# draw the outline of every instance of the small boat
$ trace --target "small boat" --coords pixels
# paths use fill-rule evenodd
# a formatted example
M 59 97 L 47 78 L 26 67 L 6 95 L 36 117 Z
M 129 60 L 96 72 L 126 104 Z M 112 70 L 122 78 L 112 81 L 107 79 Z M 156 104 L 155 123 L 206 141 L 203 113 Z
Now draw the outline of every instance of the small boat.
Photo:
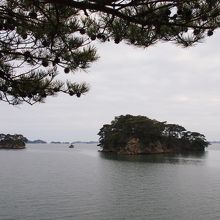
M 68 147 L 70 148 L 74 148 L 74 145 L 72 144 Z

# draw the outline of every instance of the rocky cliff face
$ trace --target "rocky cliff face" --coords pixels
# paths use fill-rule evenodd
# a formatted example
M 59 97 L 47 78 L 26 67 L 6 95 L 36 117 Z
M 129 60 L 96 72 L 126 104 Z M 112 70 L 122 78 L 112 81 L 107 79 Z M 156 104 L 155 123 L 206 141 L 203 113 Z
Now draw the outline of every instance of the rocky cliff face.
M 147 146 L 143 146 L 138 138 L 131 138 L 127 143 L 125 147 L 113 148 L 108 148 L 108 150 L 103 150 L 103 152 L 113 152 L 119 154 L 133 155 L 140 154 L 154 154 L 167 153 L 171 153 L 175 150 L 163 145 L 158 141 L 154 143 L 151 143 Z

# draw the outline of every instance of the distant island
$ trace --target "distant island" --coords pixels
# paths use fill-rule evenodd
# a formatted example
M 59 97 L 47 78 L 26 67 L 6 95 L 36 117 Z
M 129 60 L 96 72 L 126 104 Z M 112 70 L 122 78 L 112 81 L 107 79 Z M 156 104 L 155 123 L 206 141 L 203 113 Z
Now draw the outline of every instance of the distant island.
M 100 136 L 98 145 L 102 148 L 101 152 L 110 152 L 120 154 L 128 154 L 132 155 L 139 154 L 153 154 L 164 153 L 203 152 L 209 144 L 204 135 L 197 132 L 188 131 L 183 127 L 179 125 L 173 124 L 167 124 L 167 122 L 159 122 L 159 121 L 150 119 L 145 116 L 122 115 L 117 117 L 109 124 L 105 124 L 100 130 L 98 134 Z
M 49 142 L 52 144 L 96 144 L 99 142 L 95 141 L 80 141 L 66 142 L 54 141 Z
M 18 134 L 13 134 L 15 135 L 7 134 L 0 134 L 0 149 L 24 149 L 25 147 L 25 143 L 29 140 L 23 136 L 24 135 Z
M 220 141 L 209 141 L 210 144 L 219 144 L 220 142 Z
M 52 144 L 69 144 L 69 142 L 66 142 L 54 141 L 49 142 Z
M 47 142 L 43 140 L 38 139 L 36 140 L 32 140 L 34 141 L 28 140 L 27 143 L 30 144 L 47 144 Z
M 65 141 L 52 141 L 48 143 L 53 144 L 98 144 L 98 142 L 96 141 L 75 141 L 71 142 Z M 30 144 L 47 144 L 47 142 L 43 140 L 39 139 L 35 140 L 27 140 L 27 142 L 25 143 Z
M 48 143 L 53 144 L 98 144 L 98 142 L 96 141 L 75 141 L 71 142 L 65 141 L 52 141 Z M 35 140 L 27 140 L 27 142 L 25 143 L 30 144 L 47 144 L 47 142 L 43 140 L 39 139 Z
M 71 144 L 98 144 L 98 142 L 96 141 L 73 141 L 75 142 L 71 142 Z

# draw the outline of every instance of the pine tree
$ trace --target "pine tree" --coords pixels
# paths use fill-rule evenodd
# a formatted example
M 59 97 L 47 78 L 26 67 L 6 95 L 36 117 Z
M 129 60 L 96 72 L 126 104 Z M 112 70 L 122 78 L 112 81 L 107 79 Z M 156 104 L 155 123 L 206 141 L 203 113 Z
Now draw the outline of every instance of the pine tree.
M 219 27 L 220 2 L 215 0 L 185 0 L 181 1 L 177 0 L 173 1 L 139 0 L 85 0 L 79 1 L 75 0 L 2 0 L 0 4 L 0 99 L 14 105 L 24 102 L 31 104 L 44 101 L 46 97 L 62 92 L 74 96 L 79 97 L 88 91 L 88 85 L 85 83 L 79 84 L 72 82 L 58 79 L 58 75 L 73 73 L 78 70 L 86 70 L 92 62 L 96 61 L 98 57 L 95 47 L 90 43 L 95 40 L 101 42 L 112 41 L 117 44 L 122 41 L 135 46 L 147 47 L 154 44 L 159 41 L 171 41 L 184 46 L 190 46 L 207 36 L 212 36 L 215 29 Z

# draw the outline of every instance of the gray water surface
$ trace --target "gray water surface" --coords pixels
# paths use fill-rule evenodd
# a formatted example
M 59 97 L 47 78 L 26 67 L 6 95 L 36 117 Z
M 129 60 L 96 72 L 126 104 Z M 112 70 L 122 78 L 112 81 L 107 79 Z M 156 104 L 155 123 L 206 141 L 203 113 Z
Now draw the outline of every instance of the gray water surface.
M 122 157 L 99 153 L 97 146 L 88 144 L 76 145 L 74 149 L 69 149 L 67 145 L 32 145 L 23 150 L 0 150 L 0 220 L 7 220 L 81 220 L 120 220 L 124 219 L 135 220 L 156 219 L 167 220 L 211 220 L 220 220 L 220 145 L 211 145 L 206 153 L 198 155 L 161 155 Z

